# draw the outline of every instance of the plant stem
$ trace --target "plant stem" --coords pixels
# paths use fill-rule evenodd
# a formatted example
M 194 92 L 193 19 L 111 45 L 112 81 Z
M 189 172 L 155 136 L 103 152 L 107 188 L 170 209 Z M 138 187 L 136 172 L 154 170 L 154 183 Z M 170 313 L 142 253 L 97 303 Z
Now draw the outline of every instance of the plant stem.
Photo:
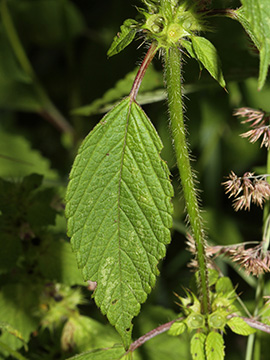
M 260 358 L 259 350 L 260 348 L 261 337 L 259 333 L 255 334 L 257 333 L 249 335 L 247 345 L 246 356 L 245 360 L 259 360 Z M 268 250 L 270 242 L 270 216 L 269 212 L 270 208 L 270 204 L 268 200 L 264 207 L 263 218 L 263 232 L 262 247 L 265 252 Z M 253 316 L 256 318 L 263 303 L 264 285 L 264 275 L 260 275 L 258 281 L 255 298 L 255 304 L 256 304 Z M 270 175 L 270 151 L 267 152 L 267 158 L 266 173 Z M 267 180 L 270 184 L 270 179 L 268 175 Z
M 154 42 L 153 42 L 148 50 L 148 51 L 139 69 L 135 79 L 130 93 L 130 97 L 131 101 L 135 101 L 136 98 L 141 84 L 142 80 L 147 69 L 154 57 L 157 51 L 157 44 Z
M 181 322 L 184 318 L 181 317 L 161 325 L 142 336 L 132 343 L 126 353 L 132 352 L 142 345 L 147 341 L 160 334 L 169 330 L 172 324 L 177 321 Z
M 177 47 L 172 47 L 166 52 L 165 59 L 165 77 L 167 89 L 169 111 L 170 115 L 172 136 L 175 149 L 176 158 L 181 180 L 188 218 L 196 245 L 197 258 L 199 270 L 200 287 L 201 297 L 201 309 L 202 313 L 206 314 L 210 312 L 210 303 L 208 281 L 208 275 L 206 262 L 205 243 L 202 218 L 201 217 L 194 181 L 194 176 L 191 168 L 184 121 L 181 82 L 181 54 Z

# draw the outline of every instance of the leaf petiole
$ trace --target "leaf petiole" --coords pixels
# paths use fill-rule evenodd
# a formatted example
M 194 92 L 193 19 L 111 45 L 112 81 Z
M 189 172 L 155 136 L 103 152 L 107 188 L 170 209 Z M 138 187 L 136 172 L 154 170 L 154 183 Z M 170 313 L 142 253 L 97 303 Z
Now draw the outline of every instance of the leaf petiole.
M 158 49 L 157 43 L 153 42 L 148 50 L 148 51 L 139 69 L 135 79 L 129 96 L 130 96 L 130 100 L 131 102 L 135 101 L 142 81 L 144 76 L 147 69 L 154 57 Z

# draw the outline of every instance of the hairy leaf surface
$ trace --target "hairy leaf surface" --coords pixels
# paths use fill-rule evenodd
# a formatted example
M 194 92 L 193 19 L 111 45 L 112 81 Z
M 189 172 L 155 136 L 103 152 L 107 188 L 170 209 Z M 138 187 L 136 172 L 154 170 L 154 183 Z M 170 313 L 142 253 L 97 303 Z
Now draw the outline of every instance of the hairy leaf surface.
M 175 321 L 177 322 L 173 323 L 168 332 L 168 334 L 174 336 L 178 336 L 183 333 L 186 329 L 186 327 L 185 323 L 179 321 Z
M 211 331 L 207 336 L 205 345 L 206 351 L 207 360 L 223 360 L 225 355 L 224 350 L 224 341 L 222 336 L 219 332 Z
M 205 346 L 204 348 L 206 336 L 204 333 L 195 333 L 192 338 L 190 344 L 190 349 L 192 357 L 193 360 L 205 360 Z
M 233 285 L 230 279 L 231 278 L 226 277 L 223 277 L 219 278 L 216 284 L 215 289 L 217 293 L 228 294 L 234 291 L 233 286 Z
M 232 317 L 232 318 L 228 320 L 227 324 L 233 332 L 234 332 L 240 335 L 247 336 L 255 332 L 256 332 L 256 330 L 248 325 L 242 318 L 238 317 Z
M 258 84 L 258 88 L 261 89 L 266 81 L 267 74 L 270 63 L 270 4 L 269 0 L 241 0 L 243 7 L 236 12 L 239 17 L 237 18 L 244 27 L 258 48 L 260 52 L 260 66 Z
M 126 98 L 106 115 L 102 120 L 86 138 L 80 148 L 72 169 L 68 188 L 66 213 L 68 218 L 68 230 L 73 248 L 76 254 L 78 265 L 82 270 L 85 280 L 97 281 L 97 287 L 93 296 L 97 304 L 122 336 L 125 346 L 129 345 L 131 337 L 132 318 L 139 313 L 141 303 L 145 301 L 155 282 L 158 262 L 165 254 L 165 245 L 169 243 L 172 207 L 170 199 L 173 194 L 167 166 L 161 159 L 159 154 L 162 148 L 162 144 L 153 126 L 139 105 Z
M 215 48 L 211 42 L 205 38 L 197 36 L 190 37 L 191 38 L 194 51 L 198 59 L 203 65 L 215 80 L 224 88 L 226 84 L 222 73 L 220 60 Z M 190 55 L 192 56 L 192 52 Z
M 132 42 L 136 34 L 137 30 L 135 26 L 137 23 L 135 20 L 131 19 L 126 19 L 123 24 L 120 28 L 120 32 L 115 36 L 112 44 L 107 53 L 108 56 L 110 57 L 120 52 Z

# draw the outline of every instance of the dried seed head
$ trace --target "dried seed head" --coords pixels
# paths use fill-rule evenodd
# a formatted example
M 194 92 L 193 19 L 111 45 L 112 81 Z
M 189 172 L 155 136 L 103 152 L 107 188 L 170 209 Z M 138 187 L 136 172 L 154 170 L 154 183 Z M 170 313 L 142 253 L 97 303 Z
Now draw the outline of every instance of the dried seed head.
M 270 198 L 270 185 L 265 179 L 267 175 L 258 176 L 254 176 L 254 173 L 246 172 L 243 177 L 239 177 L 232 171 L 228 178 L 230 179 L 225 182 L 221 184 L 225 186 L 225 193 L 229 193 L 229 198 L 233 196 L 235 197 L 233 204 L 234 210 L 236 211 L 244 209 L 245 210 L 250 210 L 251 203 L 254 203 L 262 208 L 264 202 Z M 241 192 L 242 194 L 238 196 Z
M 270 146 L 270 127 L 269 125 L 270 115 L 263 111 L 249 108 L 241 108 L 234 111 L 234 115 L 239 117 L 243 117 L 247 118 L 241 122 L 244 123 L 251 123 L 250 126 L 252 129 L 240 135 L 240 136 L 244 138 L 248 138 L 251 143 L 255 143 L 259 138 L 262 138 L 261 147 L 265 146 L 268 150 Z
M 229 176 L 227 181 L 222 183 L 225 187 L 225 193 L 230 193 L 229 198 L 232 196 L 236 196 L 242 191 L 241 178 L 239 178 L 232 170 L 231 173 Z
M 264 252 L 262 249 L 262 244 L 260 244 L 254 248 L 250 248 L 243 251 L 232 257 L 232 260 L 238 263 L 239 263 L 240 266 L 244 268 L 247 273 L 248 274 L 252 274 L 256 276 L 258 276 L 264 273 L 269 272 L 270 272 L 269 263 L 270 265 L 270 255 L 268 251 Z
M 249 126 L 253 127 L 258 125 L 264 118 L 266 114 L 264 111 L 252 109 L 253 108 L 243 107 L 242 108 L 236 109 L 233 113 L 234 116 L 242 117 L 247 118 L 240 123 L 254 122 Z

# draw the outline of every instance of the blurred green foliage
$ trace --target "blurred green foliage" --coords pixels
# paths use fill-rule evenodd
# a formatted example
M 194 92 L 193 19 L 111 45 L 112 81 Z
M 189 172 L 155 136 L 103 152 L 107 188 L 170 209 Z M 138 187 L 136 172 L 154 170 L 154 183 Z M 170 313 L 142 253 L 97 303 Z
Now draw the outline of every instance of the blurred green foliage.
M 86 135 L 101 118 L 101 114 L 129 92 L 135 69 L 146 51 L 139 41 L 131 45 L 122 53 L 108 60 L 106 53 L 114 36 L 125 19 L 135 17 L 137 11 L 132 5 L 140 5 L 140 1 L 112 0 L 108 1 L 34 0 L 0 0 L 0 237 L 0 319 L 19 331 L 25 343 L 2 327 L 0 340 L 14 350 L 19 350 L 27 359 L 64 359 L 74 354 L 100 346 L 100 336 L 104 337 L 104 347 L 118 341 L 118 335 L 111 329 L 90 300 L 90 294 L 78 271 L 65 234 L 65 223 L 62 200 L 70 168 L 79 144 Z M 209 241 L 215 244 L 231 244 L 249 240 L 261 241 L 262 211 L 253 207 L 249 213 L 235 213 L 220 184 L 232 169 L 238 175 L 259 168 L 264 173 L 267 152 L 239 137 L 245 127 L 231 115 L 236 107 L 247 106 L 270 111 L 270 88 L 269 80 L 261 91 L 257 91 L 259 58 L 241 25 L 229 19 L 213 18 L 210 25 L 214 30 L 206 35 L 219 51 L 228 92 L 220 88 L 205 70 L 201 72 L 193 59 L 185 58 L 183 66 L 185 87 L 186 120 L 190 144 L 201 195 Z M 157 129 L 164 144 L 162 155 L 169 165 L 176 194 L 172 243 L 160 268 L 161 272 L 157 285 L 142 309 L 141 315 L 135 321 L 134 330 L 137 337 L 163 322 L 168 321 L 178 310 L 173 292 L 183 293 L 183 286 L 192 286 L 192 275 L 187 267 L 190 256 L 185 247 L 185 212 L 170 138 L 165 97 L 162 85 L 162 65 L 157 58 L 150 69 L 138 99 Z M 163 338 L 139 349 L 138 359 L 180 358 L 188 359 L 188 352 L 183 339 Z M 219 265 L 243 294 L 250 309 L 254 308 L 254 291 L 241 275 L 225 262 L 220 261 Z M 243 359 L 244 339 L 234 337 L 227 343 L 226 360 Z M 236 7 L 241 4 L 236 0 L 217 0 L 212 2 L 216 8 Z M 0 359 L 11 359 L 10 353 L 0 347 Z

